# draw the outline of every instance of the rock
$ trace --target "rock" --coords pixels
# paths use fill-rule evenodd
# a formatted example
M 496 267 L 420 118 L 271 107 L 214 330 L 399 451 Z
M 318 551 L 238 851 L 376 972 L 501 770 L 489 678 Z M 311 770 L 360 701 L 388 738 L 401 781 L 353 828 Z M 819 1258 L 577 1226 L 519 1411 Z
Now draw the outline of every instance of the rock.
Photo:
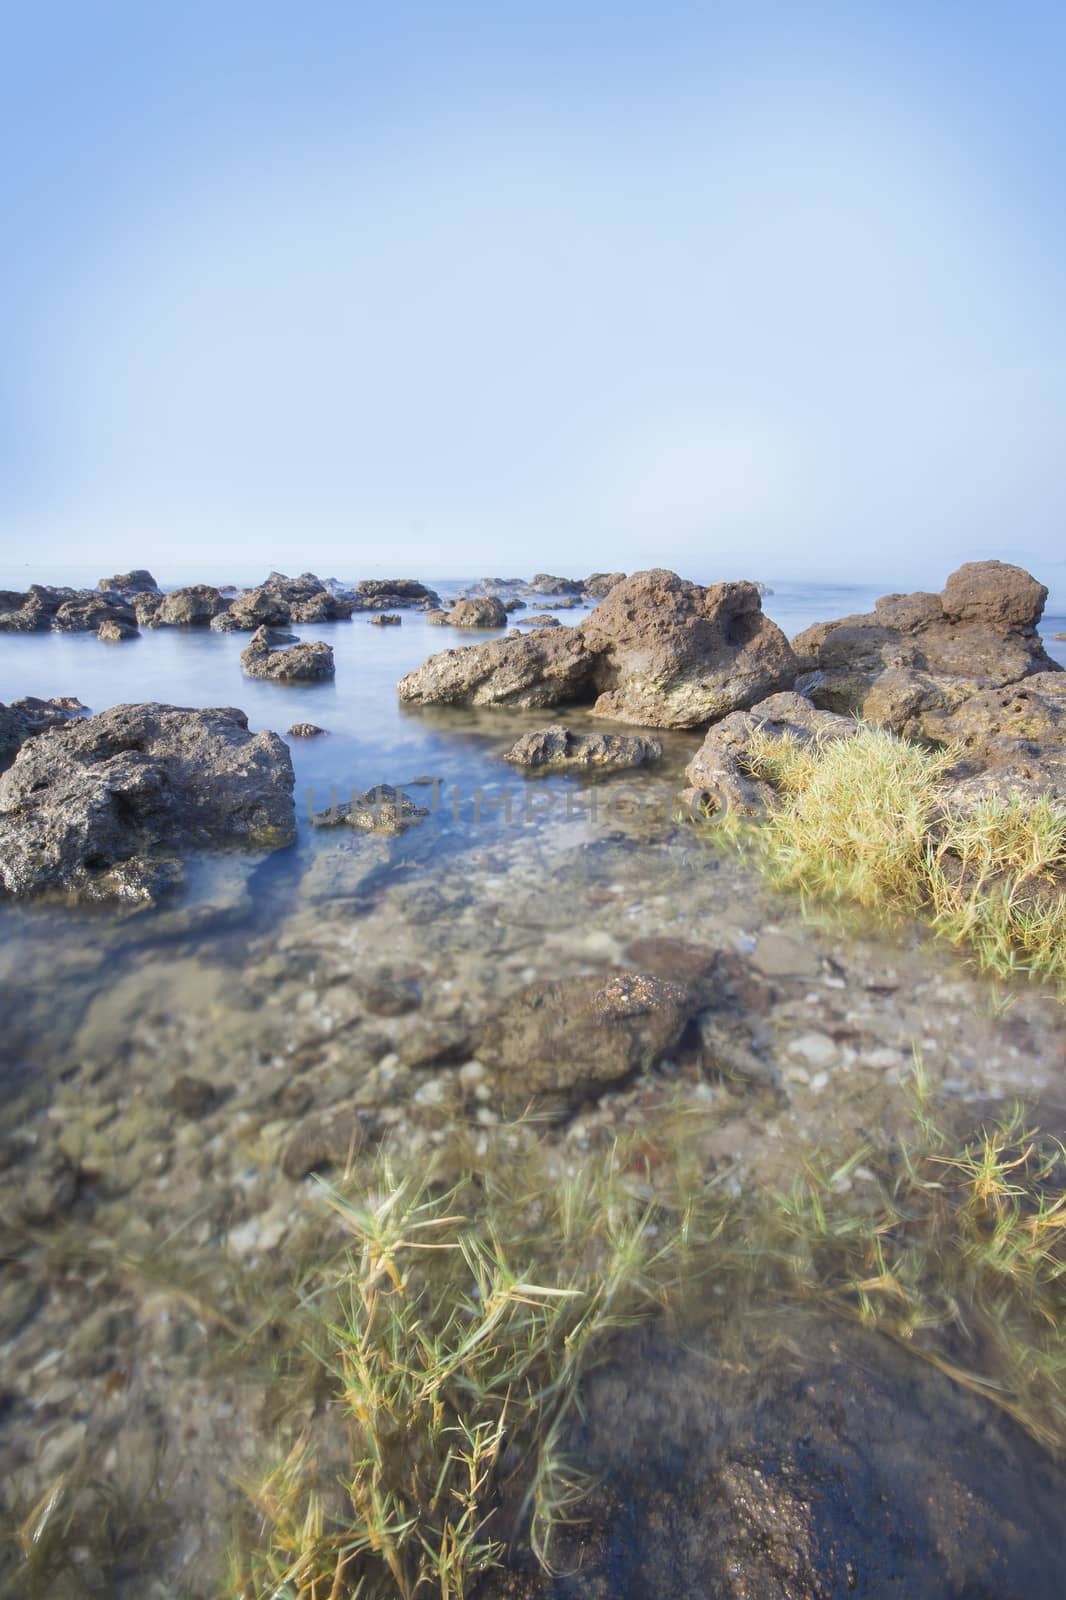
M 785 691 L 760 702 L 749 711 L 732 713 L 709 730 L 700 748 L 685 770 L 689 787 L 685 797 L 691 808 L 707 813 L 728 810 L 745 817 L 765 817 L 775 794 L 770 784 L 751 775 L 748 763 L 752 735 L 756 730 L 774 738 L 788 738 L 801 745 L 854 737 L 859 725 L 851 718 L 817 709 L 807 697 Z
M 65 726 L 71 718 L 85 713 L 88 709 L 75 697 L 57 697 L 45 700 L 34 697 L 24 697 L 6 707 L 0 702 L 0 771 L 10 765 L 21 746 L 29 738 L 49 728 Z
M 619 1596 L 683 1596 L 687 1600 L 831 1600 L 851 1594 L 875 1600 L 1007 1600 L 1056 1600 L 1061 1588 L 1061 1499 L 1066 1486 L 1064 1470 L 1000 1411 L 883 1337 L 839 1322 L 798 1324 L 776 1350 L 760 1357 L 752 1339 L 739 1360 L 725 1360 L 709 1334 L 671 1338 L 658 1326 L 623 1334 L 610 1360 L 583 1385 L 581 1406 L 558 1443 L 564 1459 L 580 1462 L 593 1487 L 573 1522 L 558 1527 L 552 1576 L 490 1580 L 478 1590 L 485 1600 L 612 1600 Z
M 1012 686 L 976 693 L 951 712 L 926 711 L 921 720 L 927 737 L 948 744 L 958 744 L 962 757 L 949 792 L 954 804 L 968 806 L 987 795 L 1017 793 L 1034 801 L 1044 792 L 1061 801 L 1066 800 L 1066 673 L 1050 672 L 1028 676 Z
M 97 633 L 98 638 L 105 642 L 122 642 L 138 636 L 138 629 L 133 623 L 112 619 L 108 619 L 100 623 Z
M 425 619 L 428 624 L 439 626 L 445 626 L 449 624 L 450 618 L 450 614 L 447 610 L 441 609 L 430 609 L 425 614 Z
M 525 735 L 516 742 L 504 756 L 504 761 L 528 768 L 619 770 L 635 768 L 658 760 L 662 754 L 662 743 L 657 740 L 611 734 L 581 734 L 557 724 Z
M 257 588 L 240 593 L 229 605 L 224 621 L 218 620 L 218 631 L 254 631 L 264 626 L 270 627 L 284 625 L 292 620 L 290 603 L 270 585 L 263 585 Z
M 593 573 L 585 580 L 583 585 L 584 593 L 589 598 L 600 599 L 606 596 L 612 589 L 625 580 L 626 575 L 620 571 L 611 573 Z
M 216 588 L 206 585 L 195 585 L 175 590 L 163 596 L 151 619 L 154 626 L 208 626 L 216 615 L 226 610 L 227 603 Z
M 354 610 L 441 609 L 441 599 L 437 593 L 416 580 L 390 579 L 386 580 L 363 580 L 356 585 L 354 596 Z
M 302 642 L 279 648 L 290 635 L 278 635 L 262 625 L 254 632 L 248 645 L 241 653 L 240 659 L 243 670 L 250 677 L 271 681 L 317 681 L 333 677 L 335 672 L 333 652 L 330 646 L 322 642 Z
M 746 583 L 719 584 L 705 589 L 663 570 L 637 574 L 614 587 L 594 612 L 576 627 L 521 635 L 436 655 L 400 682 L 400 698 L 408 702 L 537 707 L 590 702 L 596 715 L 656 727 L 696 727 L 751 705 L 793 680 L 796 663 L 786 638 L 763 613 L 756 586 Z
M 136 632 L 135 613 L 128 605 L 89 592 L 85 599 L 66 601 L 58 607 L 51 619 L 51 628 L 55 631 L 69 632 L 80 631 L 95 631 L 111 623 L 129 631 L 129 637 Z
M 998 562 L 969 563 L 950 576 L 942 594 L 888 595 L 877 602 L 874 612 L 816 625 L 800 634 L 793 643 L 803 671 L 795 686 L 826 710 L 860 715 L 866 720 L 910 738 L 930 738 L 933 724 L 954 712 L 972 695 L 1016 683 L 1029 676 L 1060 670 L 1046 654 L 1036 629 L 1047 591 L 1023 569 Z
M 163 594 L 152 591 L 141 591 L 132 598 L 136 620 L 140 627 L 150 627 L 155 625 L 157 617 L 163 602 Z
M 538 614 L 520 620 L 523 626 L 534 628 L 556 628 L 562 626 L 559 619 L 548 613 Z
M 304 739 L 314 737 L 323 734 L 326 730 L 312 723 L 306 722 L 293 724 L 287 731 L 288 736 Z
M 151 573 L 146 569 L 135 569 L 130 572 L 99 580 L 97 587 L 100 592 L 117 594 L 130 599 L 136 594 L 147 591 L 160 593 L 159 587 Z
M 387 784 L 381 784 L 363 793 L 355 791 L 349 801 L 333 804 L 327 810 L 314 814 L 310 820 L 315 828 L 346 826 L 362 832 L 390 835 L 397 835 L 418 824 L 430 814 L 428 808 L 419 807 L 401 791 Z
M 547 574 L 542 573 L 534 575 L 529 585 L 530 592 L 538 594 L 578 597 L 582 593 L 584 586 L 581 580 L 571 580 Z
M 509 615 L 526 608 L 526 601 L 513 595 L 511 598 L 504 600 L 503 604 L 505 613 Z
M 555 1099 L 569 1105 L 652 1066 L 677 1043 L 695 1005 L 687 989 L 668 980 L 639 973 L 625 972 L 537 982 L 519 991 L 483 1026 L 476 1057 L 494 1076 L 499 1102 L 505 1114 L 520 1113 L 529 1103 Z
M 181 1074 L 175 1080 L 170 1095 L 171 1103 L 180 1115 L 192 1119 L 200 1119 L 216 1107 L 220 1097 L 214 1085 L 205 1079 L 188 1074 Z
M 399 613 L 381 612 L 370 618 L 369 621 L 370 625 L 375 625 L 379 627 L 401 625 L 403 620 Z
M 62 605 L 78 606 L 103 605 L 105 610 L 97 615 L 97 622 L 87 626 L 97 626 L 103 615 L 108 614 L 109 602 L 105 601 L 95 592 L 33 584 L 26 592 L 0 591 L 0 632 L 30 632 L 48 630 Z
M 378 1016 L 398 1017 L 419 1008 L 422 1003 L 422 988 L 417 978 L 385 966 L 362 976 L 357 981 L 358 994 L 367 1010 Z
M 60 891 L 84 899 L 114 899 L 138 902 L 157 900 L 178 877 L 174 853 L 230 845 L 270 849 L 291 843 L 295 833 L 292 765 L 287 746 L 275 733 L 250 734 L 244 712 L 231 708 L 197 710 L 150 703 L 121 706 L 45 732 L 24 744 L 10 770 L 0 777 L 0 888 L 13 897 Z
M 505 626 L 507 614 L 501 601 L 489 595 L 475 598 L 460 599 L 446 616 L 447 623 L 457 627 L 476 628 L 501 628 Z
M 281 1170 L 291 1181 L 298 1181 L 311 1174 L 339 1166 L 343 1168 L 365 1145 L 374 1120 L 371 1114 L 348 1108 L 334 1107 L 330 1112 L 315 1116 L 300 1124 L 287 1143 L 281 1158 Z

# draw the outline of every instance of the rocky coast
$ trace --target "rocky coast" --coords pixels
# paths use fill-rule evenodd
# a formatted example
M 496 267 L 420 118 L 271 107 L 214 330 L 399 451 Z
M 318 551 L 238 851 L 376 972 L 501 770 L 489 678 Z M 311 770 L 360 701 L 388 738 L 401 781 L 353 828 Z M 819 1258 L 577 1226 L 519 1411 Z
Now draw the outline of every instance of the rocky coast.
M 320 1180 L 357 1194 L 389 1168 L 448 1184 L 537 1163 L 538 1183 L 559 1191 L 618 1159 L 626 1194 L 671 1216 L 681 1155 L 693 1203 L 719 1205 L 706 1260 L 742 1235 L 768 1194 L 797 1195 L 805 1172 L 825 1169 L 818 1203 L 844 1239 L 879 1208 L 933 1117 L 957 1150 L 1020 1103 L 1048 1137 L 1066 1134 L 1066 1018 L 1054 984 L 988 976 L 910 913 L 891 921 L 780 892 L 719 822 L 761 826 L 782 802 L 767 750 L 820 754 L 870 728 L 943 759 L 938 792 L 946 808 L 1064 800 L 1063 674 L 1037 632 L 1047 591 L 1016 566 L 978 562 L 949 577 L 941 593 L 887 597 L 872 611 L 785 636 L 752 583 L 698 585 L 667 572 L 485 581 L 450 609 L 421 583 L 373 580 L 344 593 L 305 574 L 230 596 L 204 585 L 164 595 L 143 570 L 102 581 L 97 600 L 56 590 L 7 596 L 0 628 L 17 632 L 189 628 L 266 708 L 307 694 L 278 717 L 295 746 L 236 709 L 21 699 L 0 710 L 0 980 L 6 1023 L 0 1203 L 8 1268 L 0 1295 L 0 1470 L 9 1516 L 23 1528 L 55 1491 L 74 1538 L 76 1580 L 118 1595 L 219 1593 L 235 1524 L 262 1540 L 271 1517 L 246 1492 L 280 1454 L 315 1439 L 327 1478 L 345 1469 L 346 1437 L 326 1385 L 297 1382 L 308 1300 L 346 1236 Z M 834 1268 L 769 1293 L 738 1269 L 739 1250 L 702 1273 L 695 1305 L 663 1291 L 666 1316 L 612 1337 L 579 1411 L 560 1421 L 558 1450 L 597 1481 L 582 1513 L 562 1526 L 554 1577 L 532 1557 L 527 1515 L 500 1482 L 493 1529 L 510 1554 L 470 1595 L 696 1594 L 820 1600 L 827 1594 L 1057 1594 L 1059 1390 L 1029 1390 L 990 1341 L 970 1342 L 966 1310 L 905 1329 Z M 400 650 L 398 758 L 375 748 L 332 802 L 305 805 L 298 767 L 336 783 L 370 740 L 333 731 L 340 696 L 359 688 L 338 633 L 288 645 L 268 631 L 343 622 L 346 609 L 502 632 L 417 659 L 441 636 L 357 629 L 360 659 Z M 106 1494 L 122 1523 L 121 1560 L 86 1538 Z M 566 600 L 567 625 L 521 633 L 521 601 Z M 334 669 L 261 684 L 293 650 Z M 1040 1180 L 1046 1206 L 1066 1191 L 1066 1174 L 1052 1160 Z M 1041 863 L 1044 892 L 1062 899 L 1066 860 Z M 3 1579 L 28 1559 L 12 1540 Z

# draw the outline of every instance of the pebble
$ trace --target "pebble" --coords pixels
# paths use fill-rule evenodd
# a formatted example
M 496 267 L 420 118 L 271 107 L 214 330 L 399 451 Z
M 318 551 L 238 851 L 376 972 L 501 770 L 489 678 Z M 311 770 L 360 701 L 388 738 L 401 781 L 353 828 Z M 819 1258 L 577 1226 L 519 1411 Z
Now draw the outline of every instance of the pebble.
M 807 1032 L 799 1035 L 790 1040 L 787 1047 L 788 1053 L 812 1067 L 819 1068 L 827 1066 L 836 1061 L 838 1054 L 837 1046 L 831 1038 L 824 1034 L 813 1032 Z

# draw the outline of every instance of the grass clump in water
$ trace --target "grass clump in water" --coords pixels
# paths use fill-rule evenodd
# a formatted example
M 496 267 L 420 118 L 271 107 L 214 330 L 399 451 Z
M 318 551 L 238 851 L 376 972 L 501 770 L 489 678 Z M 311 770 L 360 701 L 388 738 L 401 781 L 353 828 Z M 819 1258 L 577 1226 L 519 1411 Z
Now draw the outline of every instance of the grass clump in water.
M 1020 796 L 988 796 L 966 810 L 952 805 L 943 782 L 958 760 L 953 749 L 935 751 L 906 742 L 883 730 L 862 726 L 852 738 L 805 745 L 790 737 L 774 738 L 756 729 L 745 758 L 752 775 L 771 784 L 779 796 L 768 821 L 752 831 L 757 859 L 777 884 L 811 895 L 896 914 L 924 913 L 941 935 L 974 951 L 979 967 L 1003 977 L 1022 972 L 1066 985 L 1066 811 L 1044 796 L 1033 803 Z
M 784 1268 L 790 1291 L 829 1305 L 898 1340 L 951 1377 L 1006 1410 L 1048 1448 L 1066 1452 L 1066 1152 L 1060 1142 L 1029 1130 L 1019 1110 L 961 1141 L 951 1141 L 928 1114 L 919 1071 L 920 1139 L 900 1149 L 893 1178 L 882 1182 L 879 1202 L 865 1211 L 843 1202 L 837 1190 L 841 1174 L 810 1168 L 788 1193 L 775 1198 L 769 1219 L 769 1257 Z
M 663 1304 L 682 1277 L 690 1220 L 644 1198 L 618 1161 L 609 1158 L 552 1185 L 517 1162 L 511 1177 L 467 1178 L 443 1193 L 424 1180 L 398 1179 L 384 1163 L 362 1193 L 324 1192 L 354 1241 L 315 1298 L 314 1357 L 330 1374 L 350 1465 L 339 1488 L 319 1455 L 324 1430 L 314 1421 L 275 1468 L 248 1490 L 260 1518 L 258 1548 L 239 1560 L 233 1589 L 242 1596 L 285 1595 L 288 1600 L 430 1596 L 458 1600 L 502 1552 L 490 1525 L 504 1481 L 523 1503 L 532 1548 L 549 1565 L 553 1532 L 582 1496 L 582 1484 L 559 1454 L 559 1438 L 582 1375 L 616 1331 Z

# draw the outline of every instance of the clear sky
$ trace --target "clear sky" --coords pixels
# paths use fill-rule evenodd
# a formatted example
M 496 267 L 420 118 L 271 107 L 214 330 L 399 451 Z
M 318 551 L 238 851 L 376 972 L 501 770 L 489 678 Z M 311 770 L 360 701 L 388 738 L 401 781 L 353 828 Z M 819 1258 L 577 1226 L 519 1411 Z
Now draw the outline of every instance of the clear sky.
M 0 561 L 269 567 L 469 574 L 668 565 L 702 579 L 743 575 L 929 582 L 976 555 L 1021 559 L 1061 588 L 1066 497 L 1066 7 L 1048 4 L 672 4 L 672 0 L 475 5 L 252 0 L 20 0 L 0 6 Z

